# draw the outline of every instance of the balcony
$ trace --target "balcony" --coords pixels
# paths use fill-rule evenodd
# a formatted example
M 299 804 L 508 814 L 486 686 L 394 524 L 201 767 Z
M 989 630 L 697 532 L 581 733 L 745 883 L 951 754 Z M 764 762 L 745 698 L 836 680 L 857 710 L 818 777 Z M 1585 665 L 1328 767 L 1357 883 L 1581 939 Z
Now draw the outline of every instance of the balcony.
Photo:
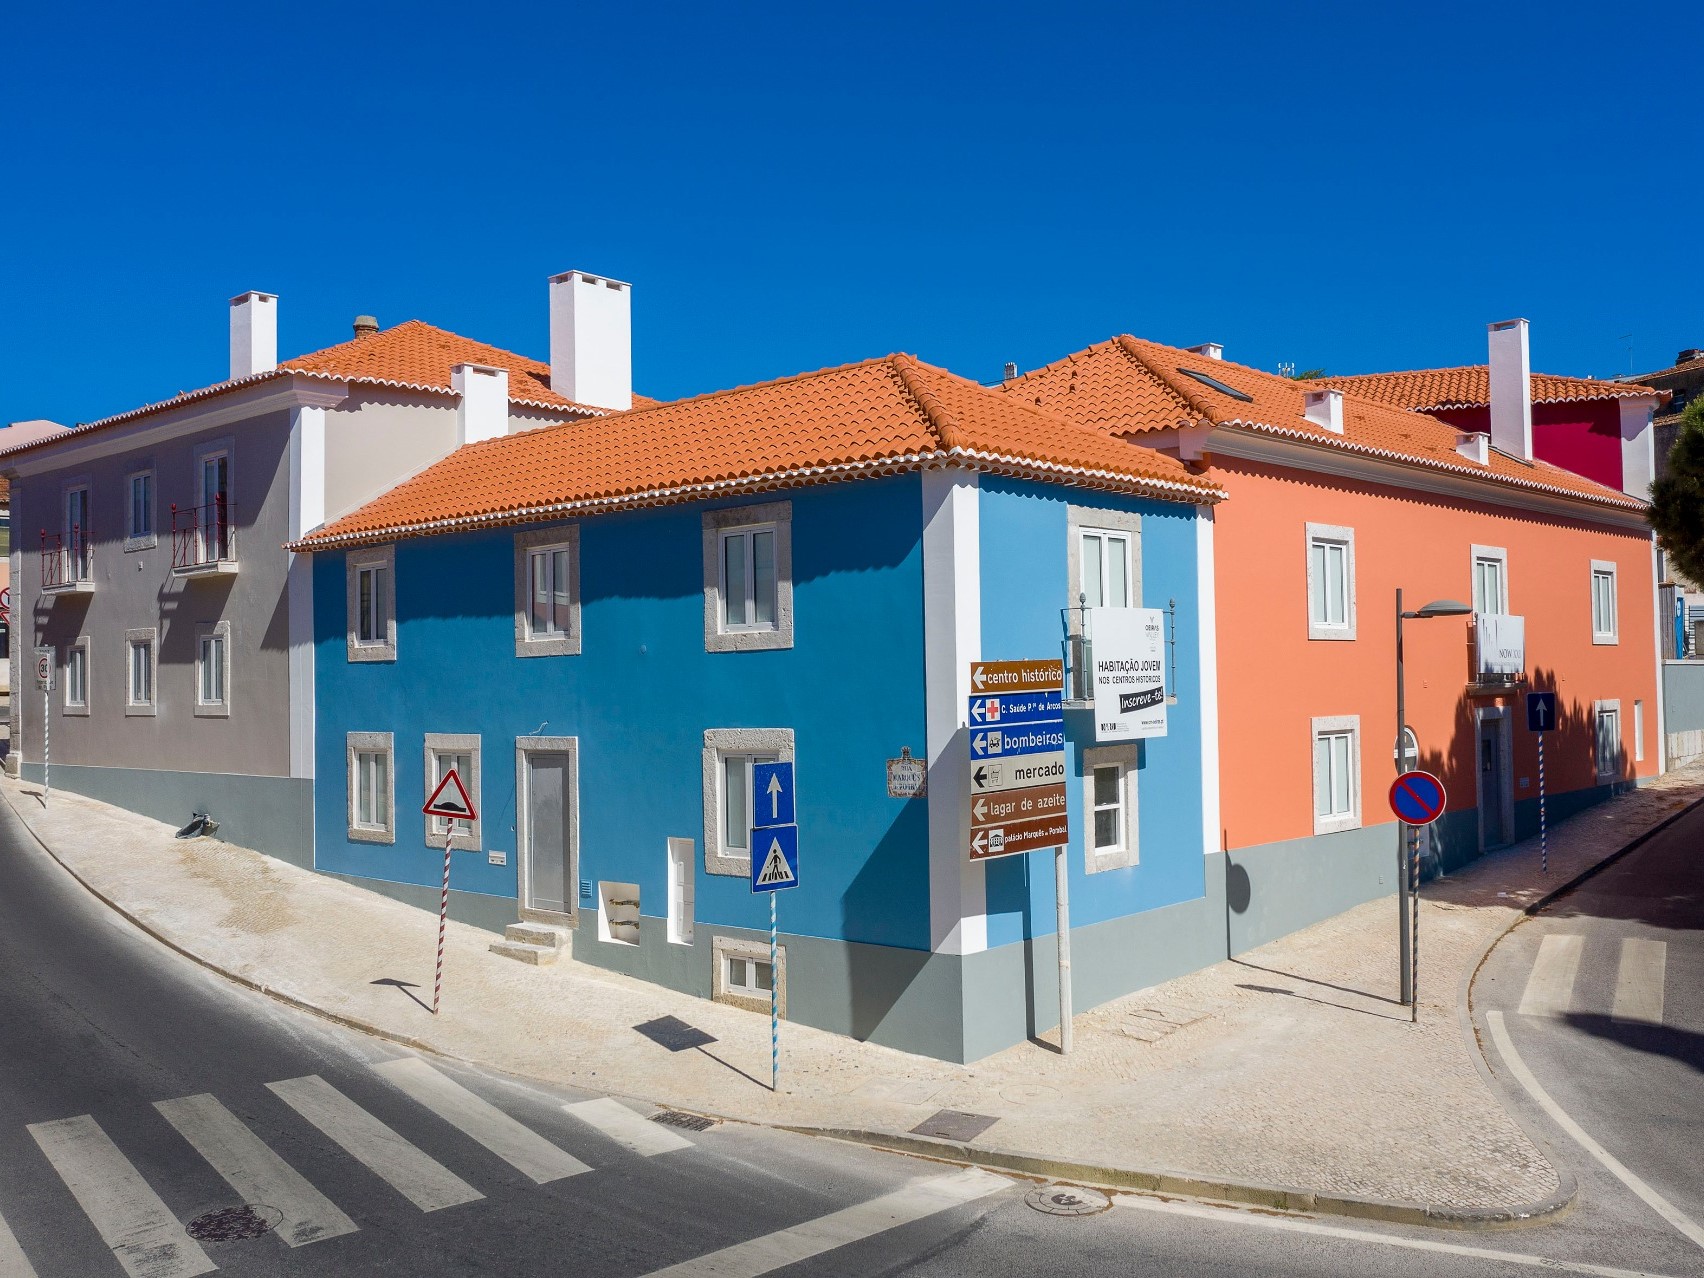
M 171 506 L 172 574 L 181 577 L 214 576 L 234 576 L 238 570 L 235 529 L 230 504 L 222 497 L 205 505 L 187 508 Z
M 74 525 L 67 534 L 41 532 L 41 580 L 43 593 L 50 595 L 92 593 L 94 589 L 92 574 L 92 558 L 84 530 Z

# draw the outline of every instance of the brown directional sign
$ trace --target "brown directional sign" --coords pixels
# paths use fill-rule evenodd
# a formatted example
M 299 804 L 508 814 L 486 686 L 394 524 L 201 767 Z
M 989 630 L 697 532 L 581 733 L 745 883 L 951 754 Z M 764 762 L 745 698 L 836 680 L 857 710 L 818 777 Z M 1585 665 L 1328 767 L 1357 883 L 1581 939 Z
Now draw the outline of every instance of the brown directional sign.
M 971 685 L 973 693 L 996 692 L 1020 692 L 1040 690 L 1060 690 L 1063 686 L 1063 663 L 1059 660 L 1030 660 L 1024 661 L 971 662 Z
M 972 826 L 978 828 L 1002 826 L 1066 813 L 1066 788 L 1063 782 L 1035 787 L 974 795 L 971 801 Z
M 973 828 L 969 857 L 972 861 L 1063 846 L 1070 841 L 1066 813 L 1061 809 L 1057 814 L 1026 821 L 1010 822 L 995 826 Z

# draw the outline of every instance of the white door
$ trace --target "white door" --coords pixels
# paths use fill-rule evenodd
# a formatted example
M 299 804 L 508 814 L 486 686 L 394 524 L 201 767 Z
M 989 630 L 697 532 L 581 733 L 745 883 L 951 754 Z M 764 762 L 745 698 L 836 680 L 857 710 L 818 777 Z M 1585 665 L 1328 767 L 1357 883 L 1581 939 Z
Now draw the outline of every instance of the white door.
M 571 759 L 567 753 L 530 753 L 525 754 L 527 795 L 523 906 L 529 910 L 565 917 L 570 913 L 575 881 L 570 834 L 572 827 Z

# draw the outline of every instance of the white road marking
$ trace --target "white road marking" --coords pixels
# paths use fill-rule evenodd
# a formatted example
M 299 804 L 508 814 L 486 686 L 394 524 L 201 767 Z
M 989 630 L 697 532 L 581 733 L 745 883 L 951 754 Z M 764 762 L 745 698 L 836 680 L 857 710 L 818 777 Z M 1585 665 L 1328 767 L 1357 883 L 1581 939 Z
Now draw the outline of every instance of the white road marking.
M 30 1133 L 124 1269 L 134 1278 L 192 1278 L 217 1268 L 91 1116 L 87 1115 L 28 1126 Z
M 752 1278 L 973 1201 L 1011 1186 L 1010 1180 L 974 1167 L 913 1184 L 864 1203 L 654 1272 L 646 1278 Z
M 426 1108 L 540 1184 L 589 1171 L 589 1166 L 559 1149 L 555 1145 L 418 1058 L 409 1057 L 376 1064 L 372 1068 Z
M 266 1084 L 270 1090 L 337 1145 L 404 1196 L 419 1209 L 428 1212 L 481 1199 L 482 1194 L 317 1075 Z
M 0 1219 L 0 1278 L 37 1278 L 36 1274 L 13 1234 L 3 1219 Z
M 604 1097 L 577 1103 L 566 1103 L 561 1107 L 572 1116 L 586 1123 L 619 1144 L 640 1155 L 651 1156 L 676 1150 L 693 1148 L 693 1143 L 674 1132 L 647 1119 L 612 1098 Z
M 1518 1010 L 1522 1015 L 1556 1018 L 1567 1012 L 1572 1000 L 1573 988 L 1583 949 L 1583 937 L 1576 935 L 1552 934 L 1543 937 Z
M 1612 1014 L 1612 1022 L 1661 1025 L 1663 1021 L 1666 969 L 1666 942 L 1643 938 L 1624 938 L 1622 944 Z
M 1513 1075 L 1550 1117 L 1606 1168 L 1681 1233 L 1698 1246 L 1704 1247 L 1704 1230 L 1596 1142 L 1548 1095 L 1517 1053 L 1507 1033 L 1502 1013 L 1490 1010 L 1487 1020 L 1493 1040 Z
M 1261 1215 L 1233 1208 L 1220 1208 L 1146 1198 L 1121 1196 L 1114 1199 L 1115 1206 L 1190 1217 L 1208 1221 L 1284 1231 L 1432 1253 L 1438 1253 L 1592 1276 L 1596 1278 L 1662 1278 L 1649 1272 L 1560 1260 L 1527 1254 L 1477 1248 L 1434 1240 L 1388 1235 L 1330 1225 L 1318 1221 Z
M 275 1231 L 293 1248 L 357 1231 L 356 1224 L 268 1146 L 210 1093 L 154 1103 L 157 1110 L 235 1190 L 241 1201 L 266 1204 L 283 1214 Z

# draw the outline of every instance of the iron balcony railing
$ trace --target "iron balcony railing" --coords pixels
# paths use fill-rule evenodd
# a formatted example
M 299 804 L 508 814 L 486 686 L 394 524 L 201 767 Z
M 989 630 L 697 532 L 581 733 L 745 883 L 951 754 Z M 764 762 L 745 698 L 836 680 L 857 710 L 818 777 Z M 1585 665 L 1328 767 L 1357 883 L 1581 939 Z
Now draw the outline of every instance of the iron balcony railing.
M 198 507 L 180 508 L 174 503 L 171 507 L 172 566 L 174 571 L 190 571 L 231 564 L 236 558 L 235 532 L 230 504 L 223 496 Z
M 92 581 L 92 565 L 90 551 L 84 531 L 79 525 L 73 525 L 67 533 L 49 533 L 44 528 L 41 532 L 41 574 L 42 588 L 46 590 L 61 589 Z

